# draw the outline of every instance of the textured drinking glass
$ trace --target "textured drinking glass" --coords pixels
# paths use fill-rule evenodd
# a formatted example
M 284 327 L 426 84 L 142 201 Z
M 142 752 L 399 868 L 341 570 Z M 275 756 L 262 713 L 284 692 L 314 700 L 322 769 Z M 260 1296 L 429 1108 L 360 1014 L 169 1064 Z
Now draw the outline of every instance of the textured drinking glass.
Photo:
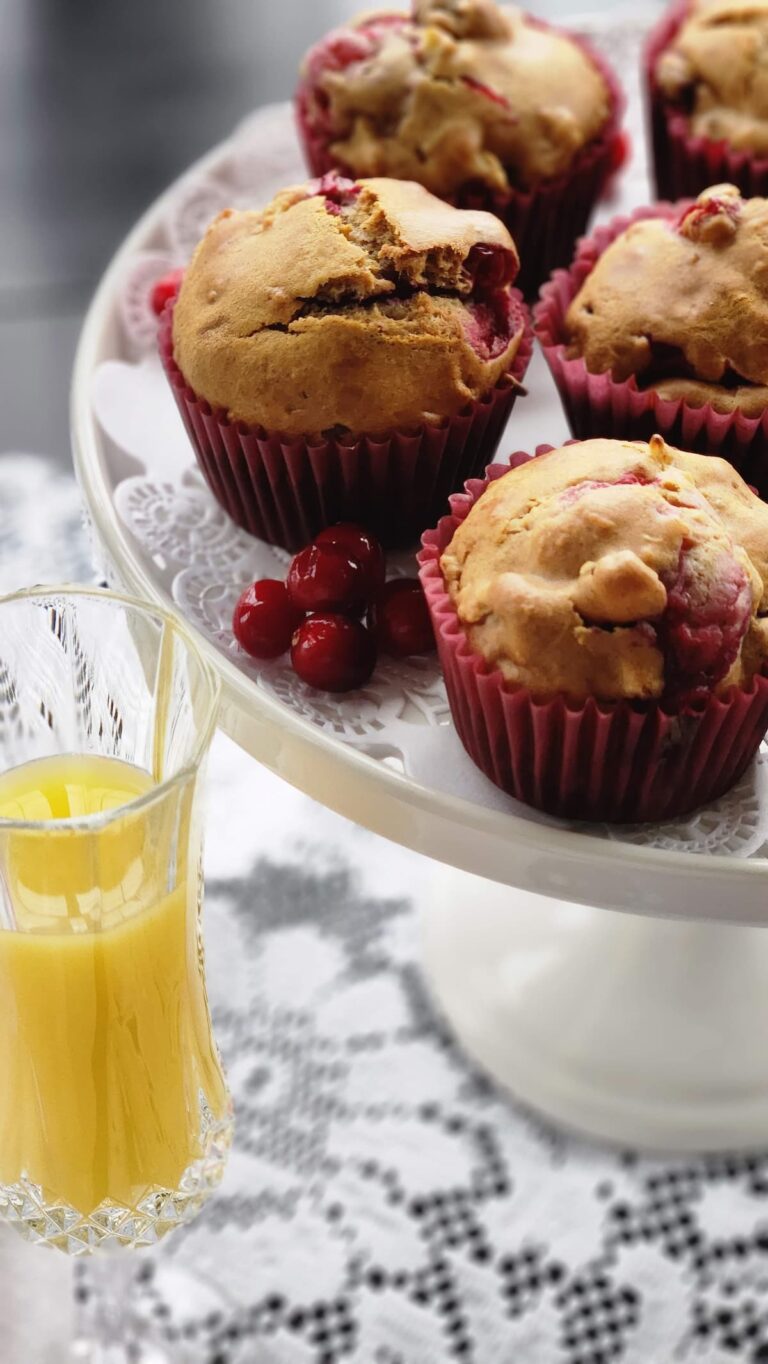
M 200 923 L 202 896 L 201 774 L 214 729 L 218 695 L 216 678 L 181 626 L 161 612 L 105 592 L 68 588 L 34 590 L 0 600 L 0 1021 L 4 1036 L 0 1070 L 0 1213 L 26 1238 L 78 1256 L 95 1250 L 145 1247 L 196 1215 L 221 1178 L 232 1135 L 231 1105 L 211 1032 Z M 115 1339 L 94 1343 L 92 1359 L 141 1359 L 135 1340 L 121 1354 Z M 108 1320 L 102 1332 L 118 1331 Z

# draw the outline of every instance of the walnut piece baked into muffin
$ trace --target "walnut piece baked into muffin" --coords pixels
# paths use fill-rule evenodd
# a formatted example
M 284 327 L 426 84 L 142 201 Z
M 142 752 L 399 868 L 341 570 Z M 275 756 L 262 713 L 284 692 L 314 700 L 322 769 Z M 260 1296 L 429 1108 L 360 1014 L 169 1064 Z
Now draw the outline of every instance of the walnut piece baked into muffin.
M 674 450 L 656 436 L 647 444 L 592 439 L 541 455 L 491 483 L 454 534 L 440 561 L 444 580 L 472 650 L 503 674 L 504 680 L 544 697 L 558 693 L 607 700 L 665 698 L 677 703 L 747 685 L 768 659 L 768 506 L 755 496 L 727 462 Z
M 263 211 L 224 211 L 210 226 L 187 269 L 174 310 L 173 345 L 176 363 L 195 393 L 236 420 L 295 435 L 343 427 L 356 434 L 448 418 L 493 387 L 512 364 L 524 333 L 523 313 L 509 286 L 519 268 L 515 245 L 503 225 L 488 213 L 453 209 L 415 184 L 378 179 L 357 183 L 331 180 L 284 191 Z
M 518 241 L 527 287 L 563 261 L 621 153 L 616 131 L 621 96 L 606 67 L 584 44 L 510 7 L 501 8 L 489 0 L 415 0 L 411 12 L 364 15 L 320 41 L 306 57 L 297 94 L 297 112 L 310 170 L 319 175 L 332 168 L 357 176 L 389 176 L 418 181 L 449 202 L 481 204 L 502 216 Z M 558 183 L 556 204 L 538 193 Z M 571 220 L 569 235 L 561 213 L 567 202 Z
M 160 323 L 159 346 L 166 374 L 202 471 L 216 499 L 238 525 L 261 538 L 291 550 L 301 549 L 323 528 L 344 520 L 362 524 L 389 546 L 412 544 L 466 480 L 482 472 L 493 456 L 521 386 L 533 347 L 527 309 L 512 283 L 519 265 L 515 243 L 499 220 L 486 212 L 452 208 L 417 184 L 383 179 L 354 182 L 331 175 L 283 192 L 263 211 L 223 212 L 209 227 Z
M 677 212 L 635 221 L 604 250 L 570 305 L 565 318 L 565 332 L 572 356 L 582 356 L 590 373 L 609 372 L 619 383 L 634 375 L 642 388 L 653 388 L 660 396 L 726 413 L 738 411 L 749 417 L 761 417 L 768 407 L 768 200 L 743 200 L 735 187 L 722 184 L 704 192 L 694 204 Z

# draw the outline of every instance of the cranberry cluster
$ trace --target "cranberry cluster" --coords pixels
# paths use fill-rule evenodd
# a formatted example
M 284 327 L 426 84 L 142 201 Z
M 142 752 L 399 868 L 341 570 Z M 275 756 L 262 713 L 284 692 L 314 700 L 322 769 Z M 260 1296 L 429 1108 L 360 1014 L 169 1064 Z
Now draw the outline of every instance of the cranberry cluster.
M 245 590 L 235 606 L 232 631 L 241 647 L 254 658 L 273 659 L 290 650 L 291 663 L 298 676 L 311 687 L 332 692 L 346 692 L 363 686 L 371 676 L 379 652 L 401 658 L 434 650 L 434 637 L 426 603 L 419 581 L 411 578 L 386 579 L 386 561 L 380 542 L 358 525 L 342 524 L 325 529 L 293 559 L 285 583 L 272 579 L 258 580 Z

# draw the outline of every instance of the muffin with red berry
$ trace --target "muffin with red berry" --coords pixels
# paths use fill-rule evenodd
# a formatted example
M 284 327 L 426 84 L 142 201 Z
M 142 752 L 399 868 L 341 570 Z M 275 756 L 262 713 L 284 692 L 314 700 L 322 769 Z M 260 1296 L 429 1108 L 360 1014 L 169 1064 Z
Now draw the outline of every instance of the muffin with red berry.
M 536 328 L 576 436 L 649 437 L 655 430 L 683 448 L 724 455 L 762 492 L 768 492 L 768 200 L 743 200 L 735 186 L 721 185 L 704 192 L 694 203 L 656 205 L 610 224 L 582 243 L 570 271 L 557 273 L 543 290 L 536 311 Z
M 684 0 L 673 5 L 655 29 L 647 48 L 646 69 L 657 189 L 660 197 L 673 198 L 697 194 L 709 185 L 726 180 L 737 185 L 745 195 L 768 195 L 768 0 Z
M 517 242 L 522 261 L 521 288 L 532 293 L 553 268 L 565 263 L 606 183 L 620 163 L 625 148 L 619 129 L 622 100 L 615 79 L 603 61 L 586 44 L 515 9 L 500 8 L 491 0 L 414 0 L 412 12 L 365 15 L 322 39 L 306 56 L 296 97 L 298 122 L 310 170 L 320 175 L 335 167 L 353 176 L 387 175 L 419 182 L 450 203 L 486 207 L 503 218 Z
M 380 179 L 352 182 L 332 177 L 282 192 L 264 211 L 224 211 L 212 223 L 193 256 L 176 299 L 161 319 L 160 348 L 169 379 L 204 474 L 217 500 L 240 526 L 270 542 L 296 550 L 322 528 L 344 519 L 362 523 L 388 543 L 411 543 L 438 513 L 450 493 L 490 461 L 524 377 L 532 346 L 525 307 L 512 285 L 518 269 L 516 246 L 502 224 L 488 213 L 450 208 L 417 184 Z
M 524 802 L 567 818 L 626 822 L 669 818 L 718 797 L 739 778 L 757 751 L 768 724 L 768 510 L 725 460 L 677 451 L 655 436 L 649 444 L 595 440 L 546 451 L 510 470 L 495 466 L 488 479 L 452 501 L 452 514 L 424 538 L 420 565 L 454 719 L 466 750 L 491 780 Z

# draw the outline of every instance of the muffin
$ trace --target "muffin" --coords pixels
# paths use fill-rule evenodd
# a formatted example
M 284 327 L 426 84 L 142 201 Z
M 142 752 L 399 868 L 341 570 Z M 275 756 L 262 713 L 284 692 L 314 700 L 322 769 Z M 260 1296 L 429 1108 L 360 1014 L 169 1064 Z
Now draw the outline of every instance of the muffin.
M 488 213 L 453 209 L 416 184 L 377 179 L 355 183 L 332 177 L 283 192 L 263 211 L 225 211 L 213 221 L 191 260 L 175 303 L 164 316 L 159 344 L 169 378 L 206 479 L 219 502 L 242 528 L 293 551 L 307 543 L 321 528 L 344 519 L 362 523 L 389 544 L 411 542 L 438 513 L 449 493 L 486 466 L 496 447 L 531 355 L 531 337 L 521 296 L 510 287 L 519 267 L 515 245 L 503 225 Z
M 674 450 L 657 435 L 648 444 L 595 439 L 539 454 L 509 470 L 494 465 L 487 481 L 469 485 L 467 496 L 452 498 L 452 514 L 424 538 L 420 561 L 454 720 L 469 755 L 496 784 L 522 801 L 561 817 L 624 822 L 662 819 L 688 811 L 723 794 L 744 773 L 768 727 L 768 511 L 726 461 Z
M 768 0 L 744 3 L 739 0 L 703 0 L 674 5 L 655 29 L 647 49 L 646 68 L 657 190 L 660 198 L 693 196 L 717 181 L 730 181 L 747 196 L 768 195 Z
M 415 0 L 411 13 L 365 15 L 327 36 L 310 51 L 304 62 L 296 99 L 298 122 L 309 167 L 317 175 L 334 168 L 355 176 L 385 175 L 417 181 L 449 203 L 490 209 L 503 219 L 516 240 L 522 260 L 520 285 L 530 295 L 555 266 L 565 263 L 623 149 L 618 127 L 622 101 L 615 79 L 602 61 L 585 44 L 514 9 L 501 9 L 490 0 Z
M 728 457 L 750 483 L 768 495 L 768 200 L 743 200 L 735 186 L 721 185 L 704 192 L 694 203 L 656 205 L 610 224 L 581 245 L 571 271 L 559 273 L 543 290 L 536 311 L 536 327 L 576 436 L 647 437 L 655 431 L 683 447 Z

